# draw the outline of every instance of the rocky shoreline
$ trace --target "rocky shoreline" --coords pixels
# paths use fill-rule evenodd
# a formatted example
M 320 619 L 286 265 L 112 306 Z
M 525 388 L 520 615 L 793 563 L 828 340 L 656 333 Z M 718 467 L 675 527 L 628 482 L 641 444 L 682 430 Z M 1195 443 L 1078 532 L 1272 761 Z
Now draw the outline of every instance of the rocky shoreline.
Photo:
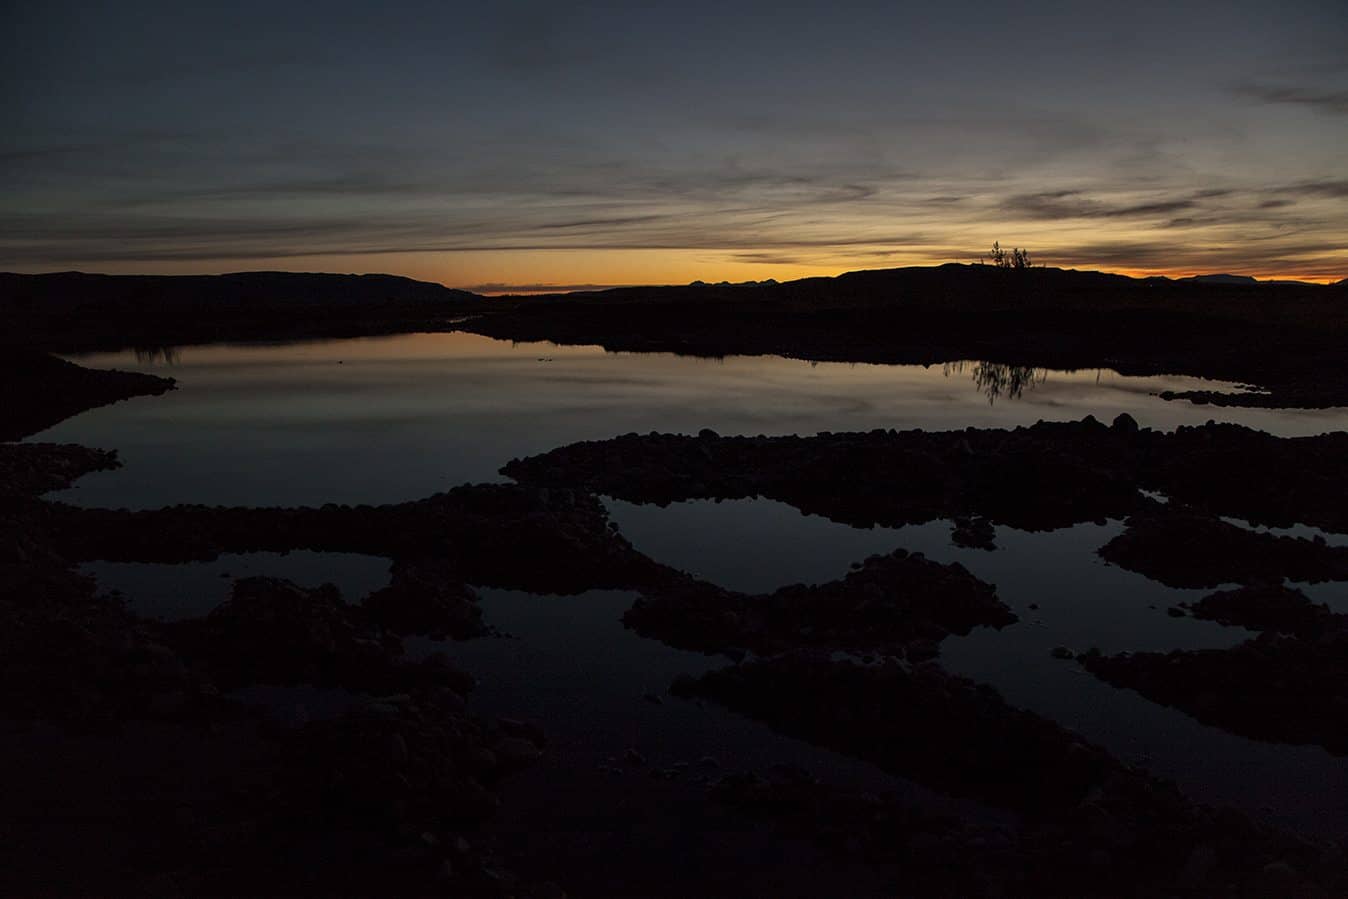
M 1341 712 L 1348 707 L 1348 615 L 1333 612 L 1327 605 L 1312 603 L 1302 592 L 1271 582 L 1214 593 L 1186 608 L 1195 617 L 1260 632 L 1258 636 L 1229 649 L 1102 655 L 1096 651 L 1081 655 L 1078 660 L 1088 671 L 1116 686 L 1134 689 L 1151 700 L 1181 709 L 1202 721 L 1252 738 L 1297 744 L 1317 744 L 1336 755 L 1348 755 L 1348 720 Z
M 630 501 L 662 504 L 693 499 L 770 498 L 854 527 L 898 526 L 971 516 L 1022 530 L 1048 530 L 1155 510 L 1164 504 L 1142 491 L 1156 492 L 1209 518 L 1232 515 L 1256 525 L 1287 527 L 1300 524 L 1348 532 L 1348 478 L 1341 461 L 1348 456 L 1348 433 L 1336 432 L 1311 437 L 1283 438 L 1235 425 L 1211 423 L 1164 432 L 1141 427 L 1126 413 L 1107 426 L 1090 417 L 1076 422 L 1040 422 L 1030 427 L 944 431 L 890 430 L 797 437 L 722 437 L 706 429 L 698 435 L 629 434 L 602 441 L 581 442 L 506 464 L 501 472 L 524 483 L 584 489 Z
M 648 589 L 623 618 L 628 627 L 673 646 L 712 652 L 753 652 L 763 655 L 804 647 L 914 656 L 934 655 L 938 641 L 951 634 L 967 634 L 976 626 L 1002 628 L 1018 619 L 997 597 L 994 587 L 974 577 L 960 565 L 943 565 L 900 549 L 886 556 L 876 556 L 859 563 L 841 580 L 817 586 L 791 585 L 764 596 L 748 596 L 682 576 Z
M 352 894 L 388 890 L 400 895 L 442 891 L 466 896 L 558 896 L 551 885 L 522 883 L 492 861 L 479 833 L 496 808 L 495 784 L 538 757 L 546 740 L 539 730 L 518 722 L 478 718 L 466 706 L 474 680 L 439 655 L 413 662 L 404 656 L 399 635 L 474 620 L 471 591 L 415 590 L 411 567 L 398 567 L 393 585 L 370 607 L 345 604 L 331 585 L 309 590 L 279 579 L 253 578 L 235 581 L 232 598 L 203 618 L 166 623 L 139 619 L 96 589 L 34 524 L 44 504 L 9 485 L 0 516 L 4 538 L 0 561 L 0 702 L 7 722 L 54 722 L 74 732 L 117 733 L 133 746 L 149 728 L 185 735 L 230 731 L 267 760 L 225 820 L 215 820 L 200 845 L 179 848 L 170 864 L 145 860 L 101 883 L 101 889 L 139 893 L 151 887 L 179 894 L 285 893 Z M 342 690 L 347 709 L 334 717 L 277 726 L 267 709 L 235 695 L 250 685 L 289 685 Z M 31 467 L 45 453 L 55 466 L 45 479 L 26 478 L 43 490 L 74 477 L 70 447 L 0 445 L 0 458 L 21 450 Z M 147 824 L 132 842 L 140 848 L 173 839 L 171 819 Z M 66 893 L 71 884 L 45 871 L 46 881 L 27 881 L 27 888 Z M 84 467 L 107 467 L 107 458 L 89 450 Z M 109 760 L 109 776 L 118 778 L 118 762 Z
M 0 406 L 5 412 L 0 418 L 0 441 L 18 440 L 52 426 L 65 419 L 93 408 L 140 396 L 159 395 L 175 388 L 174 379 L 132 372 L 90 370 L 53 356 L 26 351 L 6 353 L 0 364 Z
M 952 520 L 957 544 L 987 546 L 993 524 L 1040 531 L 1114 518 L 1129 524 L 1101 556 L 1166 583 L 1253 586 L 1214 594 L 1190 607 L 1192 615 L 1267 631 L 1233 650 L 1075 657 L 1091 673 L 1234 732 L 1269 740 L 1316 743 L 1343 754 L 1344 618 L 1281 587 L 1281 578 L 1348 580 L 1343 550 L 1313 539 L 1264 535 L 1222 520 L 1345 531 L 1347 434 L 1285 439 L 1225 424 L 1154 433 L 1122 415 L 1109 426 L 1091 419 L 1008 430 L 879 432 L 774 438 L 646 434 L 572 445 L 504 467 L 516 484 L 465 485 L 413 503 L 309 508 L 174 507 L 141 511 L 77 508 L 41 496 L 117 463 L 115 453 L 66 445 L 0 443 L 0 720 L 30 743 L 13 764 L 34 766 L 45 745 L 76 753 L 110 735 L 149 758 L 185 741 L 193 744 L 191 821 L 149 813 L 117 838 L 133 851 L 126 863 L 89 869 L 105 891 L 205 895 L 248 893 L 512 896 L 562 896 L 544 871 L 509 872 L 488 834 L 503 783 L 552 749 L 538 725 L 472 712 L 473 677 L 441 655 L 413 658 L 403 641 L 417 635 L 463 640 L 491 634 L 475 589 L 487 586 L 556 594 L 615 587 L 640 593 L 623 621 L 640 635 L 737 661 L 671 685 L 674 696 L 717 703 L 791 735 L 1015 818 L 1010 826 L 945 818 L 898 799 L 856 794 L 801 775 L 712 777 L 707 799 L 784 826 L 834 852 L 898 866 L 902 890 L 927 895 L 1334 895 L 1348 889 L 1342 846 L 1296 839 L 1229 810 L 1211 810 L 1047 719 L 1008 705 L 994 689 L 947 673 L 937 661 L 945 637 L 1018 622 L 994 588 L 964 569 L 901 550 L 860 561 L 837 581 L 749 596 L 699 580 L 642 555 L 612 526 L 598 493 L 641 502 L 766 496 L 854 526 Z M 237 579 L 227 602 L 200 618 L 160 623 L 135 616 L 74 569 L 83 560 L 182 562 L 237 552 L 301 550 L 361 552 L 390 560 L 391 583 L 363 598 L 271 578 Z M 130 387 L 121 378 L 62 373 L 63 397 L 15 433 L 64 409 L 89 408 Z M 261 687 L 335 696 L 337 711 L 297 719 L 247 693 Z M 24 891 L 79 892 L 77 870 L 64 881 L 27 860 L 10 871 Z M 111 781 L 134 791 L 132 754 L 106 761 Z M 39 851 L 42 827 L 15 844 Z
M 1270 889 L 1297 891 L 1322 878 L 1333 884 L 1342 876 L 1340 855 L 1254 825 L 1236 812 L 1199 807 L 1185 800 L 1174 786 L 1118 762 L 1105 751 L 1032 714 L 1007 706 L 994 690 L 947 674 L 931 663 L 912 666 L 891 660 L 868 666 L 800 652 L 728 668 L 674 686 L 677 694 L 715 700 L 794 736 L 876 762 L 884 769 L 1018 813 L 1019 825 L 1009 830 L 990 830 L 976 840 L 962 830 L 931 828 L 923 835 L 939 847 L 926 864 L 938 863 L 953 850 L 966 859 L 964 874 L 979 882 L 970 894 L 1082 896 L 1199 894 L 1264 895 Z M 912 837 L 886 849 L 901 853 Z M 828 820 L 812 822 L 823 832 Z

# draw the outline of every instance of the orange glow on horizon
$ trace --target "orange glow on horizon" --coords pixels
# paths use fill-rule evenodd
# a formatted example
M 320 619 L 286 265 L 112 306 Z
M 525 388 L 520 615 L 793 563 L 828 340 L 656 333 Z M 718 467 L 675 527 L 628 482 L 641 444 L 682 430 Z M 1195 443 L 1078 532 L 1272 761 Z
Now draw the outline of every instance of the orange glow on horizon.
M 840 258 L 823 251 L 808 259 L 776 261 L 744 261 L 756 251 L 669 249 L 481 251 L 302 256 L 193 262 L 139 263 L 132 262 L 72 264 L 61 269 L 112 274 L 219 274 L 244 271 L 284 271 L 398 275 L 492 296 L 565 292 L 612 287 L 684 285 L 699 280 L 709 283 L 775 280 L 782 282 L 814 277 L 831 277 L 853 271 L 980 262 L 980 253 L 938 253 L 877 247 Z M 1167 267 L 1094 263 L 1087 257 L 1060 261 L 1050 252 L 1036 252 L 1032 241 L 1025 242 L 1034 254 L 1034 264 L 1067 269 L 1109 272 L 1136 278 L 1158 276 L 1177 278 L 1206 274 L 1250 275 L 1260 281 L 1289 280 L 1318 284 L 1332 284 L 1348 274 L 1325 273 L 1323 265 L 1281 269 L 1195 264 Z M 20 266 L 13 270 L 30 272 L 53 271 L 51 267 Z

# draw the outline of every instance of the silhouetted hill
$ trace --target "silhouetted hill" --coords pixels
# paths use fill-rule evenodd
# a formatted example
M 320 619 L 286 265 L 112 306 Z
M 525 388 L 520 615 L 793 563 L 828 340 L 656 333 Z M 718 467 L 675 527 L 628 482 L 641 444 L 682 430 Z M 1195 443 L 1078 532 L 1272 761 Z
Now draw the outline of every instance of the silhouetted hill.
M 853 272 L 833 278 L 812 278 L 778 284 L 706 285 L 620 288 L 589 293 L 511 298 L 492 302 L 499 313 L 475 318 L 465 328 L 499 338 L 600 344 L 612 350 L 663 351 L 712 356 L 769 353 L 824 360 L 931 364 L 966 359 L 1055 368 L 1107 367 L 1133 374 L 1187 374 L 1261 385 L 1278 394 L 1203 394 L 1201 401 L 1308 406 L 1348 403 L 1342 347 L 1348 343 L 1348 308 L 1343 291 L 1303 285 L 1187 281 L 1046 268 L 1011 270 L 990 266 L 950 265 Z
M 1293 279 L 1275 279 L 1259 280 L 1251 276 L 1228 274 L 1212 274 L 1198 275 L 1177 279 L 1181 281 L 1212 284 L 1241 285 L 1289 285 L 1311 287 L 1325 286 L 1312 282 Z
M 864 316 L 875 319 L 898 316 L 900 320 L 961 320 L 968 331 L 993 318 L 1018 333 L 1036 318 L 1059 319 L 1064 325 L 1073 314 L 1108 315 L 1124 312 L 1137 316 L 1249 324 L 1299 323 L 1319 327 L 1348 325 L 1341 297 L 1321 286 L 1249 281 L 1211 282 L 1159 277 L 1139 279 L 1111 273 L 1045 268 L 1014 270 L 954 263 L 939 266 L 855 271 L 832 277 L 816 277 L 780 283 L 704 284 L 615 288 L 601 291 L 495 298 L 487 308 L 500 313 L 474 323 L 473 330 L 522 331 L 534 323 L 565 331 L 569 322 L 590 324 L 596 315 L 617 323 L 625 318 L 665 317 L 674 313 L 677 320 L 756 315 L 760 327 L 798 316 L 822 318 Z M 664 327 L 646 332 L 653 341 L 668 336 Z M 771 310 L 771 321 L 761 318 Z
M 120 276 L 65 272 L 36 275 L 0 273 L 0 322 L 4 322 L 5 341 L 69 349 L 73 346 L 139 342 L 180 342 L 253 337 L 270 338 L 346 333 L 372 333 L 434 323 L 473 311 L 480 299 L 477 295 L 399 276 L 258 272 L 205 276 Z
M 1220 274 L 1209 274 L 1189 276 L 1176 280 L 1190 282 L 1220 284 L 1247 284 L 1251 285 L 1259 283 L 1253 276 L 1222 273 Z

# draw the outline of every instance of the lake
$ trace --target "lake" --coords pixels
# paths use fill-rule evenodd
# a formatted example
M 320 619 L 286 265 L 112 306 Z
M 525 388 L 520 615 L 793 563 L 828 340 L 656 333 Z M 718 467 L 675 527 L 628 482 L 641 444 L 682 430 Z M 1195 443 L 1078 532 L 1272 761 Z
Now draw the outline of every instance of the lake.
M 86 506 L 149 508 L 176 503 L 259 505 L 395 502 L 419 498 L 465 482 L 500 481 L 499 467 L 513 457 L 633 431 L 795 434 L 873 429 L 1003 427 L 1128 412 L 1143 426 L 1167 429 L 1215 418 L 1290 437 L 1346 428 L 1346 411 L 1230 409 L 1162 401 L 1157 391 L 1235 387 L 1189 377 L 1127 377 L 1111 371 L 1059 372 L 970 363 L 930 367 L 814 363 L 776 357 L 693 358 L 666 354 L 614 354 L 599 348 L 507 343 L 460 332 L 270 345 L 192 346 L 165 353 L 102 353 L 69 357 L 86 366 L 148 371 L 178 378 L 179 390 L 89 411 L 30 439 L 118 449 L 124 468 L 90 475 L 51 497 Z M 902 546 L 942 561 L 959 561 L 996 587 L 1022 621 L 999 632 L 984 630 L 945 641 L 941 656 L 949 669 L 997 686 L 1011 703 L 1040 712 L 1181 785 L 1198 800 L 1229 804 L 1308 832 L 1335 832 L 1348 817 L 1348 763 L 1316 747 L 1280 746 L 1238 738 L 1103 683 L 1049 654 L 1054 645 L 1115 651 L 1233 645 L 1248 632 L 1164 614 L 1167 607 L 1206 593 L 1171 589 L 1103 563 L 1094 550 L 1120 531 L 1118 521 L 1035 535 L 999 527 L 995 552 L 954 547 L 945 521 L 898 529 L 854 529 L 766 500 L 682 503 L 662 508 L 605 500 L 623 533 L 647 555 L 746 592 L 840 578 L 853 561 Z M 621 751 L 643 733 L 663 742 L 668 757 L 697 757 L 700 737 L 733 732 L 736 746 L 760 739 L 767 755 L 857 775 L 858 763 L 798 747 L 751 722 L 690 725 L 706 715 L 641 701 L 680 673 L 702 671 L 711 660 L 642 640 L 616 623 L 631 597 L 620 594 L 545 598 L 487 590 L 482 597 L 487 621 L 515 636 L 445 648 L 483 682 L 478 698 L 486 710 L 537 716 L 584 765 Z M 335 581 L 351 601 L 387 581 L 385 560 L 339 554 L 294 553 L 229 557 L 196 566 L 89 563 L 104 590 L 120 590 L 141 613 L 166 618 L 203 613 L 226 597 L 231 578 L 257 572 L 305 582 Z M 1344 609 L 1344 584 L 1308 589 L 1313 597 Z M 568 710 L 578 709 L 591 725 L 577 726 Z
M 1094 415 L 1105 422 L 1126 411 L 1144 426 L 1166 429 L 1213 420 L 1241 422 L 1285 437 L 1342 429 L 1348 420 L 1341 410 L 1295 411 L 1221 408 L 1164 401 L 1152 395 L 1162 390 L 1213 389 L 1229 385 L 1192 378 L 1127 378 L 1110 371 L 1034 372 L 1017 396 L 988 397 L 977 363 L 933 367 L 808 362 L 777 357 L 694 358 L 665 354 L 610 354 L 600 348 L 508 343 L 467 333 L 437 333 L 275 345 L 188 346 L 170 354 L 123 352 L 70 356 L 84 366 L 153 372 L 179 379 L 179 391 L 93 410 L 31 438 L 118 449 L 125 467 L 117 472 L 90 474 L 60 498 L 83 505 L 146 508 L 178 503 L 253 505 L 395 502 L 419 498 L 461 483 L 501 480 L 496 470 L 512 457 L 538 453 L 570 442 L 650 431 L 693 433 L 708 427 L 723 434 L 780 434 L 896 428 L 1005 427 Z

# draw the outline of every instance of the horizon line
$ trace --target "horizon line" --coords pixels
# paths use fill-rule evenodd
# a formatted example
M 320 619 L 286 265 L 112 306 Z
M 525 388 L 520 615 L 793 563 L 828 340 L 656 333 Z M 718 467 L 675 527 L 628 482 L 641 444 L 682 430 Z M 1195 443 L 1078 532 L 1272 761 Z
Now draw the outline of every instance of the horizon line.
M 43 276 L 73 274 L 107 277 L 222 277 L 247 274 L 324 274 L 354 276 L 391 276 L 489 297 L 585 293 L 624 289 L 686 287 L 701 284 L 708 286 L 742 286 L 786 283 L 817 278 L 835 278 L 854 273 L 928 268 L 933 269 L 951 265 L 975 267 L 989 263 L 948 261 L 923 265 L 891 266 L 876 268 L 844 269 L 833 273 L 778 279 L 770 277 L 757 280 L 697 279 L 689 281 L 606 283 L 560 283 L 538 282 L 515 283 L 492 281 L 469 284 L 455 284 L 429 278 L 420 278 L 389 271 L 371 271 L 351 272 L 278 269 L 247 269 L 223 272 L 136 273 L 114 273 L 73 269 L 34 271 L 0 271 L 4 275 Z M 1231 271 L 1121 269 L 1117 270 L 1072 268 L 1037 264 L 1034 268 L 1091 274 L 1115 275 L 1140 280 L 1159 278 L 1175 281 L 1206 277 L 1227 277 L 1250 278 L 1259 284 L 1295 283 L 1310 286 L 1331 286 L 1348 281 L 1348 277 L 1297 277 L 1290 275 L 1262 276 Z

